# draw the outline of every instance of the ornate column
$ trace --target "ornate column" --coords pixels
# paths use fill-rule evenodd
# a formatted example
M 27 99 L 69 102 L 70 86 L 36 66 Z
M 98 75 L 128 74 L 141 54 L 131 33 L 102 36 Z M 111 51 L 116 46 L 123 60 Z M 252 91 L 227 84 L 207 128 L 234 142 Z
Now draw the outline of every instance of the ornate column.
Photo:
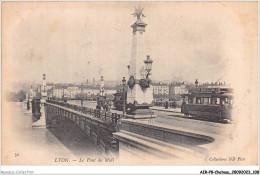
M 128 84 L 127 99 L 127 113 L 135 115 L 142 115 L 153 114 L 149 108 L 152 104 L 153 100 L 153 91 L 149 77 L 151 69 L 149 70 L 147 69 L 147 65 L 151 66 L 152 62 L 149 55 L 146 54 L 145 47 L 145 28 L 147 24 L 142 21 L 140 17 L 145 17 L 142 12 L 144 10 L 139 8 L 135 10 L 134 16 L 137 17 L 137 21 L 131 26 L 133 30 L 132 45 L 130 65 L 128 67 L 129 79 L 127 83 Z
M 43 99 L 46 99 L 47 97 L 47 93 L 46 80 L 46 74 L 43 74 L 42 89 L 41 87 L 42 90 L 41 95 Z

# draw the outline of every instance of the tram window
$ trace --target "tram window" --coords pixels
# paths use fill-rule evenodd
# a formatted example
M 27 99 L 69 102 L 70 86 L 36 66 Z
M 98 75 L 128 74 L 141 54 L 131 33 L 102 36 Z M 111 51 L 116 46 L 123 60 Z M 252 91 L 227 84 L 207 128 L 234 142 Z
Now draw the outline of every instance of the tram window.
M 212 102 L 210 103 L 214 105 L 215 103 L 216 105 L 216 98 L 212 97 L 210 101 Z
M 220 104 L 224 105 L 226 102 L 226 100 L 225 102 L 226 98 L 221 98 L 220 100 Z
M 201 104 L 201 99 L 199 98 L 196 99 L 196 104 Z
M 202 104 L 209 104 L 209 98 L 204 98 L 204 103 Z
M 227 103 L 230 104 L 231 104 L 231 99 L 229 98 L 227 98 Z
M 220 104 L 220 98 L 217 98 L 216 100 L 216 104 Z

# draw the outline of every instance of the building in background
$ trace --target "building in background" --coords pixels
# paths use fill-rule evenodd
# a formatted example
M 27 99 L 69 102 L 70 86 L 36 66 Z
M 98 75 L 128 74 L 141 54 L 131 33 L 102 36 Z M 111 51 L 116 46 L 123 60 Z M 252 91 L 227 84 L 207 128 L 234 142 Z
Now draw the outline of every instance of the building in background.
M 165 83 L 160 83 L 161 82 L 157 83 L 153 83 L 153 95 L 154 101 L 169 101 L 169 85 Z
M 154 83 L 153 86 L 153 94 L 169 94 L 169 85 L 165 83 Z
M 81 86 L 79 85 L 68 84 L 64 85 L 60 84 L 54 84 L 53 87 L 53 97 L 59 99 L 61 99 L 63 96 L 63 92 L 65 97 L 68 99 L 81 99 L 83 94 L 83 97 L 85 99 L 95 100 L 99 97 L 100 93 L 100 87 L 95 85 L 96 86 L 91 85 L 87 86 L 83 86 L 83 93 L 82 95 L 81 92 Z M 106 96 L 110 96 L 116 93 L 116 87 L 108 87 L 104 86 L 105 91 L 104 95 Z M 48 97 L 52 97 L 52 89 L 50 89 L 50 93 L 47 94 L 49 94 Z
M 176 82 L 168 84 L 166 83 L 159 82 L 153 84 L 153 93 L 155 101 L 180 101 L 183 95 L 188 93 L 189 89 L 190 86 L 185 84 L 184 82 Z
M 177 83 L 173 83 L 169 84 L 169 93 L 172 94 L 176 95 L 179 94 L 187 94 L 189 89 L 189 87 L 183 82 L 184 83 L 175 82 Z

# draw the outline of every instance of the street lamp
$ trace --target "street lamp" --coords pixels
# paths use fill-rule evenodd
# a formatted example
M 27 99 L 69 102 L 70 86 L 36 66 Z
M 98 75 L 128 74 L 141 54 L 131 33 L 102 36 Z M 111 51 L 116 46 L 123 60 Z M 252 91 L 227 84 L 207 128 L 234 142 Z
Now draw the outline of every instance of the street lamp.
M 64 101 L 64 85 L 63 88 L 63 92 L 62 101 Z
M 81 107 L 83 107 L 83 83 L 81 83 Z
M 198 83 L 199 83 L 197 79 L 196 79 L 195 83 L 196 87 L 198 87 Z
M 126 112 L 126 104 L 125 101 L 126 103 L 125 94 L 125 90 L 126 80 L 124 76 L 122 80 L 123 88 L 123 114 L 127 113 Z
M 53 99 L 53 93 L 54 89 L 53 88 L 53 83 L 52 85 L 52 94 L 51 98 Z
M 147 78 L 150 74 L 150 70 L 151 72 L 153 60 L 150 59 L 150 55 L 147 55 L 147 59 L 144 61 L 145 65 L 145 69 L 147 72 Z
M 103 97 L 104 89 L 104 79 L 102 75 L 101 77 L 101 83 L 100 87 L 101 97 Z
M 40 86 L 40 100 L 42 97 L 42 86 Z

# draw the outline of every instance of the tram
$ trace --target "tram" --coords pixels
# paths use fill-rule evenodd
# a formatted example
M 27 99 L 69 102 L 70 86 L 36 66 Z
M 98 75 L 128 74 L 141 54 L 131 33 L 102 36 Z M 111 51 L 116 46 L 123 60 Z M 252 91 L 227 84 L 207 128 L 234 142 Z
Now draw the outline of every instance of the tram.
M 196 118 L 204 120 L 213 121 L 220 121 L 222 122 L 227 121 L 227 122 L 232 120 L 231 115 L 233 100 L 233 89 L 229 88 L 224 88 L 208 87 L 206 88 L 194 88 L 190 90 L 189 94 L 184 95 L 184 100 L 181 107 L 181 112 L 185 114 L 186 115 Z M 188 103 L 185 102 L 187 101 Z

